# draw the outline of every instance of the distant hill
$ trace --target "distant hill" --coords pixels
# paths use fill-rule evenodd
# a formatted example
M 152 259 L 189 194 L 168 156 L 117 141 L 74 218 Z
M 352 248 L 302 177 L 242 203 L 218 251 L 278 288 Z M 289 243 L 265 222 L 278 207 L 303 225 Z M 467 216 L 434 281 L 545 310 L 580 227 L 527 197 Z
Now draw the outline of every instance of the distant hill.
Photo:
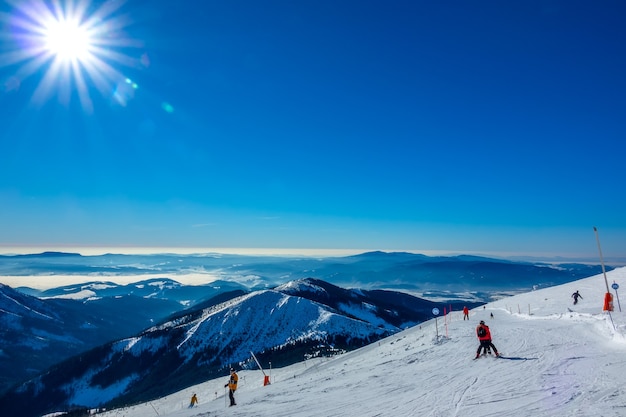
M 53 251 L 47 251 L 42 253 L 32 254 L 27 254 L 7 255 L 17 258 L 31 258 L 35 259 L 42 258 L 55 258 L 78 257 L 82 257 L 82 255 L 78 253 L 72 253 Z

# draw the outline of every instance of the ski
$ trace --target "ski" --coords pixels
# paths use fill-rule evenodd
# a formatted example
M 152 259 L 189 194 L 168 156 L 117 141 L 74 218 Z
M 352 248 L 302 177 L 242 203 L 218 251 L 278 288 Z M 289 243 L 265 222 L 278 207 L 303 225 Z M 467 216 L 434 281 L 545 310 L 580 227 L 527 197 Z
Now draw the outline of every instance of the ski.
M 491 357 L 495 359 L 498 358 L 506 359 L 506 357 L 505 357 L 501 354 L 496 355 L 492 354 L 481 354 L 481 355 L 474 357 L 473 360 L 476 360 L 483 357 Z

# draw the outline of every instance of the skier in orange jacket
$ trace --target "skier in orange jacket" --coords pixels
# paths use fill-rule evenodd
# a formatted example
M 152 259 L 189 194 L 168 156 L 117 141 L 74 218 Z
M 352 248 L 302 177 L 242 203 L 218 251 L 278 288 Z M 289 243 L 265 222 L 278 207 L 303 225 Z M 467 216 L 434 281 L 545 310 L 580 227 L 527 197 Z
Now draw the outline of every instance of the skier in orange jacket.
M 224 388 L 228 387 L 229 388 L 229 392 L 230 406 L 232 406 L 236 405 L 234 394 L 237 388 L 238 378 L 238 376 L 234 368 L 230 368 L 230 377 L 227 384 L 225 384 Z
M 476 355 L 476 358 L 479 358 L 481 349 L 483 349 L 485 354 L 492 349 L 496 356 L 500 356 L 496 348 L 493 344 L 489 327 L 485 323 L 485 322 L 481 320 L 479 325 L 477 326 L 476 331 L 477 336 L 480 342 Z
M 463 312 L 463 320 L 469 320 L 469 309 L 465 306 L 464 305 Z

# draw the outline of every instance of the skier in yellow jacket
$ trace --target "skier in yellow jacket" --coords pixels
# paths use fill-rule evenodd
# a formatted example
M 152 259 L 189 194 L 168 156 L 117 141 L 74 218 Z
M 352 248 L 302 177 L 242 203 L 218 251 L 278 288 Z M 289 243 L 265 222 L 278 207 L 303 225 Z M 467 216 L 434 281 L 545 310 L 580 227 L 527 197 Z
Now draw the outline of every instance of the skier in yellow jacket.
M 229 392 L 230 406 L 232 406 L 236 405 L 234 397 L 234 392 L 236 391 L 237 387 L 238 380 L 238 376 L 234 369 L 232 367 L 230 370 L 231 374 L 228 382 L 224 387 L 228 387 L 229 388 Z

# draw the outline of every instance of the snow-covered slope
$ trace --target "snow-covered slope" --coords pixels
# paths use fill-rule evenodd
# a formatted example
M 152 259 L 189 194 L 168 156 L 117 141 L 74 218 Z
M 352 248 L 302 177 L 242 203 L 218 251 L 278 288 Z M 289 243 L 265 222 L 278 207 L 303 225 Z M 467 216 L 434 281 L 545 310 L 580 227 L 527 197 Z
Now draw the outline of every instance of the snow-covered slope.
M 11 319 L 11 317 L 30 318 L 42 318 L 50 320 L 58 319 L 58 317 L 46 303 L 34 297 L 22 294 L 5 285 L 0 283 L 0 310 L 3 314 L 2 319 Z
M 361 349 L 329 359 L 315 359 L 271 371 L 272 384 L 264 387 L 261 371 L 241 371 L 240 387 L 236 394 L 238 406 L 225 408 L 223 385 L 227 377 L 211 380 L 149 403 L 101 414 L 102 416 L 151 417 L 155 415 L 172 417 L 245 416 L 291 417 L 416 416 L 447 417 L 451 416 L 538 417 L 566 416 L 605 417 L 626 415 L 626 313 L 621 313 L 615 299 L 615 310 L 610 316 L 602 311 L 605 288 L 604 276 L 600 275 L 578 281 L 508 298 L 471 310 L 471 321 L 463 321 L 460 312 L 409 329 Z M 479 320 L 484 320 L 490 325 L 494 343 L 506 358 L 485 357 L 473 361 L 478 344 L 474 332 Z M 609 284 L 615 281 L 626 289 L 626 267 L 608 272 Z M 186 409 L 192 393 L 197 393 L 200 402 L 198 408 Z M 572 305 L 571 294 L 578 289 L 584 298 L 577 306 Z

